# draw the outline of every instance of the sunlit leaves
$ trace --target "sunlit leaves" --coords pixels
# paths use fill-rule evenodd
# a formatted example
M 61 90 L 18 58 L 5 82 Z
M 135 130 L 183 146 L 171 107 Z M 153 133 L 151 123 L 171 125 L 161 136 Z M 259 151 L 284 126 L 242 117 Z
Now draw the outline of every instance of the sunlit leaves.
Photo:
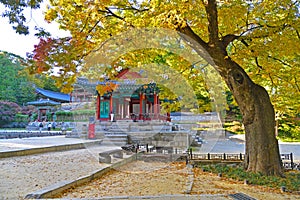
M 188 24 L 203 41 L 208 41 L 208 22 L 205 10 L 205 1 L 137 1 L 108 0 L 104 1 L 85 1 L 81 0 L 71 1 L 58 1 L 51 1 L 46 16 L 47 21 L 57 21 L 63 29 L 70 31 L 72 38 L 60 40 L 54 39 L 46 44 L 40 44 L 36 50 L 37 72 L 58 68 L 60 73 L 59 79 L 62 86 L 72 86 L 68 81 L 74 81 L 80 70 L 93 79 L 98 79 L 102 75 L 109 77 L 116 77 L 115 67 L 121 66 L 128 68 L 141 67 L 148 63 L 157 63 L 163 70 L 163 66 L 167 66 L 173 69 L 189 80 L 189 84 L 198 91 L 208 86 L 202 85 L 201 74 L 196 68 L 189 67 L 194 63 L 190 63 L 175 54 L 173 55 L 166 51 L 142 49 L 131 51 L 124 51 L 123 55 L 117 57 L 110 63 L 104 63 L 106 70 L 93 69 L 94 73 L 80 64 L 85 56 L 101 47 L 118 35 L 137 28 L 154 27 L 177 29 Z M 298 84 L 300 42 L 299 1 L 284 0 L 250 1 L 235 0 L 233 1 L 218 1 L 218 26 L 220 39 L 230 33 L 240 37 L 229 45 L 227 49 L 229 56 L 235 61 L 240 64 L 255 82 L 264 86 L 268 91 L 277 110 L 291 110 L 299 112 L 296 106 L 299 94 L 299 82 Z M 116 51 L 122 50 L 125 40 L 115 45 L 112 49 Z M 204 93 L 200 92 L 196 95 L 205 102 L 208 97 Z M 153 40 L 153 43 L 160 43 L 163 41 Z M 141 42 L 145 38 L 139 38 Z

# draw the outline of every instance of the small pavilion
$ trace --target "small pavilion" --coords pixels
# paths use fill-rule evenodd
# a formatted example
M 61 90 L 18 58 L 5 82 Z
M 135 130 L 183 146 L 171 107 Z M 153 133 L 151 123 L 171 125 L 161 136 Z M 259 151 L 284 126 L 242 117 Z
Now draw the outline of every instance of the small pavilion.
M 127 120 L 129 119 L 134 121 L 139 120 L 168 120 L 167 115 L 160 115 L 160 106 L 159 93 L 160 91 L 156 83 L 152 82 L 145 84 L 146 83 L 141 84 L 137 83 L 137 79 L 141 78 L 140 74 L 136 72 L 130 72 L 127 70 L 123 70 L 118 76 L 118 81 L 109 81 L 102 83 L 97 86 L 98 89 L 96 109 L 96 120 L 104 121 Z M 106 91 L 100 95 L 99 91 L 99 87 L 106 87 Z M 130 79 L 127 78 L 130 76 Z
M 39 100 L 28 102 L 27 101 L 27 105 L 32 105 L 38 108 L 38 116 L 37 120 L 40 121 L 47 120 L 47 113 L 52 112 L 54 112 L 57 106 L 60 106 L 62 102 L 63 103 L 70 102 L 70 95 L 68 94 L 57 92 L 52 91 L 39 88 L 35 88 L 35 92 L 37 93 L 37 98 L 38 96 Z
M 41 99 L 39 100 L 26 103 L 29 105 L 32 105 L 36 107 L 37 107 L 38 111 L 38 115 L 37 119 L 38 121 L 42 121 L 47 120 L 46 117 L 48 112 L 50 112 L 54 111 L 55 107 L 61 105 L 61 104 L 62 103 L 58 102 L 48 99 Z

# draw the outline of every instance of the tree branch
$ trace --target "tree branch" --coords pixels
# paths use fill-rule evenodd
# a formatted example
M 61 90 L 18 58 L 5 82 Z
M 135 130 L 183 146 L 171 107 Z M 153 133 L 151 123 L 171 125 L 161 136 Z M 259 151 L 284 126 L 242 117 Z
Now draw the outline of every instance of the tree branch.
M 188 43 L 188 45 L 192 48 L 202 57 L 208 62 L 211 64 L 213 63 L 212 59 L 211 58 L 207 53 L 208 48 L 208 44 L 197 35 L 191 28 L 188 24 L 185 24 L 185 26 L 179 26 L 177 29 L 177 31 L 179 31 L 181 38 Z
M 225 35 L 224 38 L 223 36 L 221 41 L 223 45 L 225 48 L 229 45 L 227 44 L 229 44 L 236 39 L 237 39 L 241 36 L 239 36 L 232 34 L 227 34 L 229 35 Z
M 206 4 L 205 5 L 206 12 L 208 21 L 209 25 L 208 23 L 209 40 L 209 44 L 216 44 L 219 40 L 219 35 L 218 37 L 219 32 L 218 27 L 218 18 L 217 5 L 216 0 L 208 0 Z
M 279 26 L 263 25 L 259 24 L 254 26 L 253 27 L 248 29 L 242 33 L 240 34 L 245 38 L 251 39 L 256 38 L 263 38 L 268 37 L 273 34 L 283 31 L 285 28 L 289 26 L 289 25 L 285 23 Z M 262 30 L 262 28 L 264 32 L 263 33 L 259 33 L 255 35 L 255 30 L 260 31 L 258 30 Z
M 295 81 L 295 85 L 298 91 L 299 92 L 300 92 L 300 88 L 297 81 L 297 77 L 296 79 L 297 76 L 294 76 Z
M 289 64 L 285 62 L 284 61 L 277 58 L 273 57 L 269 55 L 268 58 L 270 58 L 281 63 L 282 64 L 291 68 L 293 67 Z
M 261 69 L 262 69 L 264 68 L 260 65 L 258 61 L 258 57 L 255 57 L 255 62 L 257 66 Z
M 200 45 L 205 47 L 206 45 L 207 47 L 207 43 L 198 36 L 191 28 L 187 23 L 186 26 L 182 27 L 180 27 L 176 30 L 183 34 L 187 35 L 188 36 L 200 44 Z M 185 38 L 185 41 L 189 41 L 190 42 L 187 38 L 183 37 L 184 40 Z
M 123 21 L 128 24 L 132 27 L 134 27 L 134 25 L 131 25 L 133 24 L 127 22 L 125 19 L 125 17 L 122 17 L 114 13 L 110 8 L 106 7 L 104 8 L 107 10 L 103 11 L 105 10 L 98 10 L 98 12 L 102 12 L 106 13 L 110 16 L 114 17 L 121 20 L 122 21 Z
M 298 39 L 300 39 L 300 35 L 299 31 L 295 28 L 294 28 L 296 32 Z
M 113 12 L 107 7 L 104 8 L 107 10 L 107 14 L 108 13 L 112 16 L 117 18 L 123 21 L 125 21 L 125 18 L 118 15 L 117 15 Z
M 87 16 L 84 24 L 84 25 L 80 31 L 80 32 L 84 32 L 83 31 L 86 27 L 88 23 L 91 12 L 89 12 L 88 17 Z
M 96 21 L 96 22 L 93 27 L 89 30 L 88 29 L 88 34 L 90 34 L 100 22 L 100 20 Z

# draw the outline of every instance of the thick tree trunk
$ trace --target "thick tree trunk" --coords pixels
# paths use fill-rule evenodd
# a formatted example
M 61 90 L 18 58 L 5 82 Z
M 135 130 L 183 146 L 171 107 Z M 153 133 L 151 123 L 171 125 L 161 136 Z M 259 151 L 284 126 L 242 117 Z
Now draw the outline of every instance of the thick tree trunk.
M 278 142 L 275 136 L 275 113 L 268 94 L 266 90 L 253 82 L 242 68 L 228 56 L 226 49 L 226 45 L 236 37 L 227 38 L 223 38 L 223 40 L 218 40 L 216 34 L 211 36 L 210 43 L 204 42 L 199 36 L 195 34 L 189 26 L 186 26 L 178 30 L 183 34 L 181 36 L 184 40 L 189 42 L 189 44 L 198 54 L 209 62 L 220 74 L 232 92 L 239 106 L 243 116 L 243 122 L 246 134 L 245 164 L 245 168 L 249 171 L 262 173 L 266 175 L 282 175 L 282 165 L 279 152 Z M 216 20 L 216 15 L 210 19 L 212 21 Z M 211 26 L 210 31 L 214 31 L 215 26 Z M 216 9 L 216 7 L 214 8 L 206 7 L 209 9 Z
M 216 65 L 216 67 L 232 92 L 239 106 L 243 116 L 243 122 L 246 134 L 245 164 L 245 168 L 249 171 L 262 173 L 266 175 L 282 175 L 282 165 L 279 152 L 278 142 L 275 136 L 275 116 L 274 109 L 267 92 L 263 87 L 254 83 L 240 66 L 223 53 L 216 49 L 215 51 L 210 53 Z

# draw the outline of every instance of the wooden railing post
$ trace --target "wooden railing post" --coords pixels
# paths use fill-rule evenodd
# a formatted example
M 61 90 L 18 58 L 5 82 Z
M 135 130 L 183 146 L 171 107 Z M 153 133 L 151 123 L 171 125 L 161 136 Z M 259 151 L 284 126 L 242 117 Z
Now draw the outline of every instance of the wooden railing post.
M 292 171 L 294 168 L 293 157 L 293 153 L 290 153 L 291 167 Z

